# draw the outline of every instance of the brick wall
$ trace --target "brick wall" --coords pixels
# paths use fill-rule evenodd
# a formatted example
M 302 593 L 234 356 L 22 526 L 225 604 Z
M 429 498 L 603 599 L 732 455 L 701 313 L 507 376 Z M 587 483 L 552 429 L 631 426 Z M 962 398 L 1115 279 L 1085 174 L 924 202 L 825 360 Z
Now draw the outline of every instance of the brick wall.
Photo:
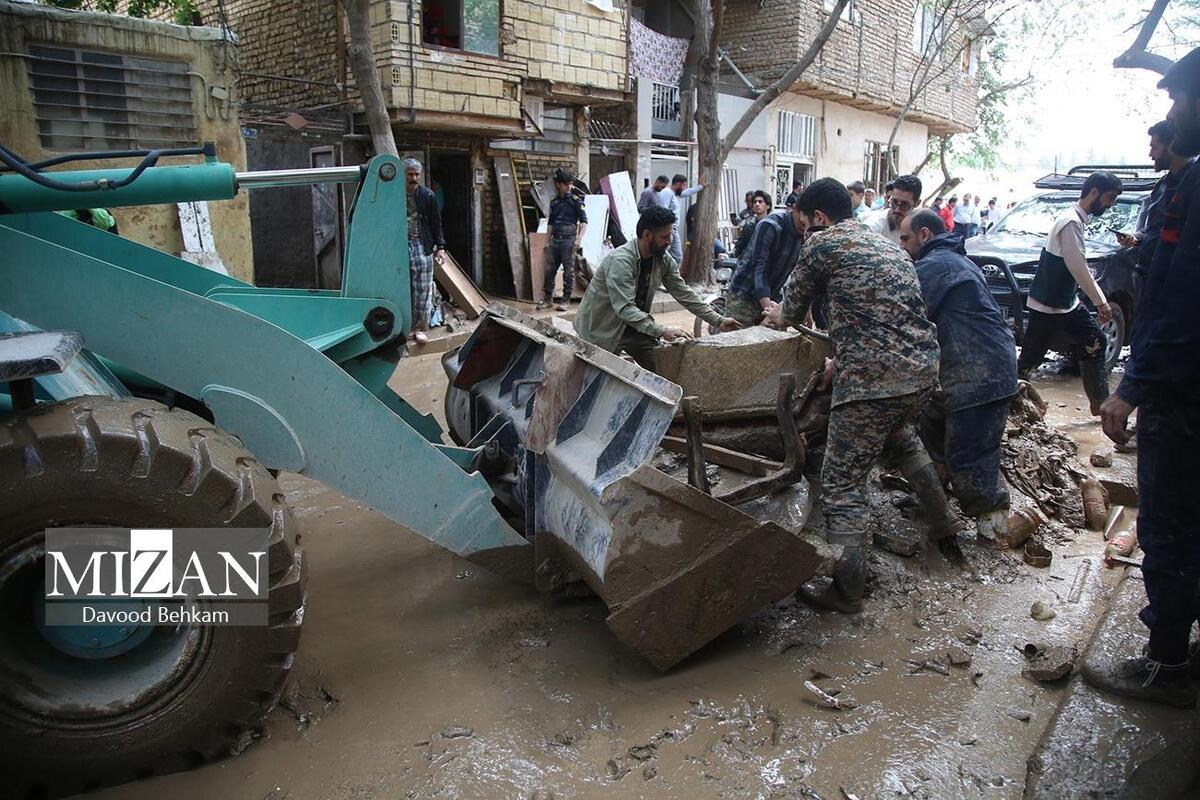
M 839 23 L 818 59 L 802 78 L 798 90 L 806 94 L 822 95 L 869 110 L 895 113 L 909 98 L 911 78 L 921 62 L 912 45 L 917 0 L 882 0 L 859 5 L 860 20 Z M 760 80 L 774 80 L 799 58 L 827 19 L 820 0 L 768 0 L 760 7 L 759 0 L 730 0 L 726 15 L 725 45 L 740 68 Z M 933 129 L 966 130 L 975 124 L 976 84 L 960 68 L 963 33 L 954 30 L 944 50 L 945 68 L 936 65 L 932 73 L 938 76 L 917 99 L 910 117 L 926 123 Z

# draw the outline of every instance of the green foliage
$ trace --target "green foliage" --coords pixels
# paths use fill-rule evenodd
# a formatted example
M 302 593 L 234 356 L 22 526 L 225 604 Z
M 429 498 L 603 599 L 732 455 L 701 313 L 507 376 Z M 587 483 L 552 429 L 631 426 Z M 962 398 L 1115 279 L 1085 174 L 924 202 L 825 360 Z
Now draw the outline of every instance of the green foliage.
M 127 0 L 122 9 L 120 0 L 39 0 L 45 4 L 67 9 L 96 11 L 106 13 L 124 13 L 133 17 L 145 17 L 153 15 L 160 11 L 168 11 L 177 24 L 192 25 L 198 12 L 196 0 Z

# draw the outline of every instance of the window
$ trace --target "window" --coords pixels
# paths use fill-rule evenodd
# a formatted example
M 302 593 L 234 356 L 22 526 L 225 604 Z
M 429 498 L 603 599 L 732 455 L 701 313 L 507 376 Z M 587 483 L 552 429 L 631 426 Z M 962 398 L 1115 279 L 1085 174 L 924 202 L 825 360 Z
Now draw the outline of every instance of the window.
M 187 63 L 154 60 L 125 55 L 30 44 L 28 67 L 41 146 L 50 150 L 118 150 L 196 146 L 197 140 L 192 104 L 191 86 Z
M 858 0 L 850 0 L 843 9 L 839 21 L 855 24 L 859 24 L 862 20 L 858 8 Z M 823 0 L 823 7 L 826 13 L 832 13 L 836 4 L 836 0 Z
M 803 163 L 780 163 L 775 170 L 775 180 L 774 203 L 775 207 L 784 207 L 788 196 L 792 193 L 794 184 L 797 180 L 807 186 L 812 180 L 813 169 L 812 165 Z
M 885 184 L 897 177 L 897 167 L 899 163 L 899 146 L 892 146 L 892 158 L 890 164 L 887 155 L 887 147 L 886 143 L 867 141 L 865 147 L 863 181 L 868 187 L 874 188 L 877 192 L 881 192 Z
M 422 5 L 423 41 L 427 44 L 496 56 L 499 55 L 499 0 L 426 0 Z
M 816 142 L 816 118 L 809 115 L 786 111 L 778 111 L 777 153 L 811 160 L 815 158 Z
M 918 0 L 915 14 L 913 47 L 915 52 L 923 58 L 939 57 L 944 49 L 949 11 L 949 4 L 944 0 Z
M 962 71 L 970 77 L 975 77 L 978 71 L 982 44 L 979 39 L 966 40 L 962 54 Z
M 567 106 L 556 107 L 547 105 L 542 116 L 543 128 L 543 136 L 535 139 L 494 140 L 490 145 L 495 148 L 547 154 L 568 155 L 574 154 L 576 149 L 575 122 L 574 108 Z

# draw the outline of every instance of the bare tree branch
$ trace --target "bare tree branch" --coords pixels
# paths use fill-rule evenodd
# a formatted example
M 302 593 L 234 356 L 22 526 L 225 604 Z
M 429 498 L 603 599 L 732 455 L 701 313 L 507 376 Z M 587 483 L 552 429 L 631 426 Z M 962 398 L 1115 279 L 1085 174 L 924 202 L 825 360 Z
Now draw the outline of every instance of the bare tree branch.
M 1170 0 L 1156 0 L 1144 21 L 1138 34 L 1130 48 L 1115 59 L 1112 65 L 1116 68 L 1144 69 L 1164 75 L 1174 62 L 1167 57 L 1148 52 L 1147 48 Z

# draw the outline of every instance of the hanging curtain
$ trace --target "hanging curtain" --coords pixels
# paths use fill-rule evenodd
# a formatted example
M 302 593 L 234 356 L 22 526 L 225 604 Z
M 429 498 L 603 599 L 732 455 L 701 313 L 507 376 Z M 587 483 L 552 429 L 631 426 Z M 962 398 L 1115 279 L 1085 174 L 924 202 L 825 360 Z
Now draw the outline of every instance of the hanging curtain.
M 637 77 L 672 86 L 677 86 L 682 75 L 684 62 L 690 43 L 690 39 L 670 37 L 654 31 L 632 17 L 630 23 L 630 70 Z

